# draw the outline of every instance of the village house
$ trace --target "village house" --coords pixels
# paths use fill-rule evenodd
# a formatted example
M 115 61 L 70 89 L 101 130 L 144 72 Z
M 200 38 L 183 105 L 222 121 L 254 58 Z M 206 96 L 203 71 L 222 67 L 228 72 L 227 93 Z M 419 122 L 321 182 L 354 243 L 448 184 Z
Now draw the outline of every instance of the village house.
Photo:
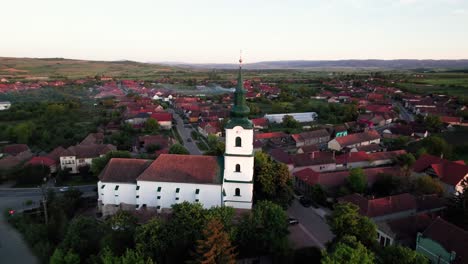
M 173 140 L 170 139 L 163 135 L 146 135 L 142 136 L 138 136 L 138 148 L 142 148 L 146 150 L 148 147 L 153 146 L 157 148 L 159 149 L 157 150 L 164 150 L 169 148 L 169 146 L 173 144 Z
M 44 156 L 37 156 L 39 157 L 34 157 L 27 162 L 26 165 L 39 166 L 44 166 L 49 168 L 50 173 L 54 173 L 57 172 L 57 162 L 54 160 L 48 157 Z
M 104 143 L 104 134 L 102 133 L 90 133 L 86 138 L 82 140 L 81 145 L 102 144 Z
M 116 150 L 116 147 L 110 144 L 91 144 L 89 145 L 80 145 L 72 146 L 66 149 L 59 154 L 60 160 L 60 166 L 62 170 L 70 170 L 70 173 L 74 174 L 79 172 L 80 167 L 91 166 L 92 162 L 94 158 L 102 157 L 109 152 Z
M 468 179 L 468 166 L 462 161 L 451 161 L 431 155 L 427 154 L 423 154 L 414 164 L 412 168 L 414 176 L 427 175 L 437 178 L 443 185 L 445 194 L 448 196 L 459 193 L 463 192 L 463 188 L 462 183 L 464 179 Z
M 222 137 L 222 133 L 219 122 L 201 122 L 198 127 L 198 129 L 199 133 L 203 135 L 204 137 L 208 137 L 210 135 L 214 135 L 218 137 Z
M 254 128 L 257 130 L 259 130 L 267 128 L 269 124 L 268 119 L 264 118 L 254 118 L 256 119 L 252 119 L 252 123 L 254 124 Z
M 429 259 L 431 263 L 450 263 L 459 264 L 468 263 L 468 232 L 446 221 L 439 217 L 434 220 L 424 231 L 417 234 L 416 245 L 416 251 L 422 254 Z
M 328 171 L 332 171 L 336 170 L 335 153 L 329 152 L 314 151 L 310 153 L 298 154 L 291 156 L 293 163 L 294 168 L 292 169 L 292 173 L 302 169 L 309 168 L 315 171 L 319 172 Z
M 378 132 L 374 130 L 369 131 L 360 133 L 352 134 L 334 139 L 328 142 L 328 148 L 332 150 L 341 151 L 347 149 L 351 149 L 355 147 L 372 144 L 380 144 L 380 136 Z
M 297 134 L 290 135 L 296 143 L 296 147 L 301 147 L 305 146 L 316 145 L 320 148 L 324 148 L 330 140 L 330 136 L 329 132 L 325 129 L 319 129 L 319 130 L 304 132 Z
M 234 105 L 231 111 L 231 118 L 225 127 L 226 141 L 226 147 L 224 156 L 220 157 L 197 155 L 162 154 L 154 161 L 131 159 L 111 159 L 99 176 L 100 180 L 97 185 L 98 193 L 98 206 L 104 215 L 113 214 L 119 209 L 134 210 L 153 210 L 159 212 L 170 210 L 172 205 L 183 202 L 199 202 L 206 208 L 217 206 L 229 206 L 239 209 L 252 209 L 254 156 L 253 155 L 253 124 L 247 117 L 249 113 L 245 98 L 245 91 L 242 86 L 241 68 L 239 70 L 238 83 L 234 96 Z
M 156 120 L 161 128 L 167 130 L 168 130 L 172 128 L 172 114 L 170 113 L 165 112 L 162 112 L 158 113 L 152 113 L 149 118 L 152 119 Z

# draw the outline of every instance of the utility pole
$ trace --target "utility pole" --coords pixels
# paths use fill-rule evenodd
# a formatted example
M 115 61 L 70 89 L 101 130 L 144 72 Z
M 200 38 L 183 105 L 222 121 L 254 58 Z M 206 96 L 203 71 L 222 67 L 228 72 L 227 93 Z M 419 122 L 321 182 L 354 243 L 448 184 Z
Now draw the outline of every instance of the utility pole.
M 41 185 L 42 199 L 43 206 L 44 210 L 45 223 L 47 226 L 48 222 L 47 204 L 47 198 L 46 187 L 47 179 L 45 176 L 44 180 L 44 184 Z

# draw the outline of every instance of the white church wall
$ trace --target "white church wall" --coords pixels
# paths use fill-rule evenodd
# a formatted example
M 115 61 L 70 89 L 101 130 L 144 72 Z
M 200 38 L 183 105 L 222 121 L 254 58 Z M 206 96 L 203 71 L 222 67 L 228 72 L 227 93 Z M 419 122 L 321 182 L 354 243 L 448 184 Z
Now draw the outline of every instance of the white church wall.
M 224 204 L 227 206 L 232 206 L 236 208 L 250 209 L 252 205 L 253 183 L 244 183 L 228 182 L 224 182 L 223 185 L 224 192 L 226 196 L 224 196 Z M 240 192 L 238 196 L 236 194 L 236 189 L 238 188 Z
M 193 203 L 199 201 L 205 208 L 209 208 L 221 205 L 221 197 L 222 193 L 221 184 L 217 185 L 213 184 L 197 184 L 185 183 L 163 182 L 137 181 L 137 185 L 140 186 L 138 193 L 139 195 L 138 204 L 140 208 L 144 205 L 148 207 L 161 207 L 157 209 L 170 208 L 173 204 L 180 203 L 185 201 Z M 198 194 L 195 193 L 198 188 L 199 190 Z M 177 188 L 179 188 L 179 192 L 177 194 Z
M 120 203 L 131 204 L 136 204 L 136 184 L 124 183 L 98 182 L 98 196 L 100 201 L 104 204 L 110 204 L 119 205 Z M 116 191 L 117 185 L 118 187 Z
M 253 176 L 254 170 L 254 157 L 232 156 L 225 156 L 224 178 L 229 180 L 246 181 L 251 181 Z M 240 168 L 240 172 L 236 172 L 236 165 L 239 164 Z
M 232 129 L 226 129 L 226 153 L 228 154 L 247 155 L 251 155 L 253 152 L 253 129 L 244 129 L 239 126 L 237 126 Z M 241 138 L 241 147 L 236 147 L 236 140 L 237 136 Z

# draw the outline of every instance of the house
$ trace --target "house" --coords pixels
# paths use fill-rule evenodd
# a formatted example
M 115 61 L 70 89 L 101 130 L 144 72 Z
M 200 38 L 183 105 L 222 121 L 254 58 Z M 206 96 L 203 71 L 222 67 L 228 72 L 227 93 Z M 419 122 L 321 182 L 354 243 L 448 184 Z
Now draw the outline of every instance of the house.
M 267 118 L 254 118 L 256 119 L 252 119 L 252 123 L 254 124 L 254 128 L 258 130 L 264 129 L 267 128 L 269 123 Z
M 32 153 L 28 150 L 29 151 L 24 151 L 14 156 L 9 155 L 0 159 L 0 171 L 7 171 L 21 165 L 32 157 Z
M 198 129 L 199 133 L 206 137 L 207 137 L 210 135 L 214 135 L 218 137 L 222 137 L 222 133 L 219 122 L 203 122 L 199 124 Z
M 98 206 L 104 215 L 113 214 L 117 209 L 138 210 L 150 210 L 156 212 L 163 212 L 171 209 L 172 205 L 183 202 L 200 202 L 205 209 L 216 206 L 229 206 L 239 209 L 251 210 L 253 199 L 253 184 L 254 162 L 253 150 L 254 134 L 253 124 L 248 118 L 249 111 L 246 102 L 241 73 L 239 68 L 238 83 L 234 95 L 236 99 L 231 111 L 231 117 L 225 128 L 226 147 L 224 156 L 220 157 L 199 155 L 162 154 L 154 161 L 150 161 L 131 159 L 112 159 L 106 166 L 100 176 L 97 184 L 98 194 Z
M 375 143 L 376 144 L 380 144 L 380 134 L 374 130 L 369 131 L 360 133 L 352 134 L 334 139 L 328 142 L 328 148 L 332 150 L 340 151 L 344 149 L 349 149 L 360 146 L 367 145 Z
M 307 146 L 312 145 L 317 145 L 320 147 L 326 146 L 326 145 L 330 139 L 330 135 L 328 131 L 325 129 L 319 129 L 319 130 L 304 132 L 298 134 L 294 134 L 291 136 L 295 142 L 297 147 Z
M 416 251 L 424 255 L 433 263 L 452 263 L 457 264 L 468 263 L 468 232 L 440 218 L 436 218 L 423 232 L 417 234 L 416 245 Z
M 317 172 L 310 168 L 306 168 L 301 170 L 297 170 L 293 172 L 294 182 L 296 188 L 305 192 L 309 190 L 313 185 L 318 184 L 327 189 L 336 189 L 346 184 L 346 178 L 350 176 L 350 171 L 346 170 L 339 171 Z M 366 168 L 362 170 L 367 180 L 368 186 L 372 186 L 380 176 L 384 174 L 388 175 L 397 176 L 395 177 L 401 176 L 401 171 L 399 167 L 379 167 L 375 168 Z
M 433 218 L 430 214 L 422 213 L 420 214 L 413 215 L 406 217 L 397 219 L 393 219 L 385 221 L 380 221 L 376 223 L 377 227 L 377 233 L 378 235 L 377 240 L 381 246 L 402 245 L 411 248 L 416 248 L 416 239 L 418 232 L 422 232 L 433 222 Z
M 25 144 L 10 144 L 12 145 L 8 145 L 4 146 L 2 152 L 5 154 L 12 156 L 16 156 L 21 153 L 26 152 L 30 152 L 29 147 Z
M 11 106 L 11 102 L 7 101 L 0 101 L 0 111 L 4 110 L 8 110 Z
M 336 165 L 334 153 L 328 152 L 313 151 L 315 152 L 301 154 L 297 154 L 291 157 L 293 162 L 293 168 L 292 172 L 294 172 L 307 168 L 311 169 L 318 172 L 327 171 L 332 171 L 336 170 Z
M 92 144 L 88 145 L 80 145 L 72 146 L 66 149 L 60 153 L 60 165 L 62 170 L 70 169 L 70 173 L 78 173 L 80 167 L 91 166 L 92 162 L 94 158 L 102 157 L 109 152 L 116 150 L 116 147 L 110 144 Z
M 268 114 L 264 116 L 271 123 L 282 123 L 283 121 L 284 116 L 291 116 L 297 121 L 301 123 L 311 122 L 315 121 L 318 117 L 318 114 L 315 112 L 304 112 L 302 113 L 290 113 L 272 114 Z
M 424 154 L 414 163 L 412 168 L 414 175 L 419 176 L 417 175 L 425 174 L 429 175 L 433 177 L 437 177 L 443 185 L 445 194 L 448 196 L 459 193 L 463 192 L 463 188 L 462 183 L 464 179 L 468 179 L 468 166 L 462 161 L 450 161 L 428 154 Z
M 161 128 L 167 130 L 171 129 L 172 127 L 172 114 L 170 113 L 165 112 L 161 112 L 159 113 L 152 113 L 149 118 L 151 119 L 155 119 L 158 123 Z
M 34 157 L 26 163 L 26 165 L 41 166 L 45 166 L 49 168 L 51 174 L 57 172 L 57 162 L 54 160 L 48 157 L 44 156 L 37 156 L 39 157 Z
M 140 136 L 138 139 L 139 145 L 138 147 L 148 148 L 150 145 L 156 146 L 161 150 L 168 149 L 170 144 L 171 144 L 170 140 L 166 137 L 162 135 L 143 135 L 145 136 Z
M 104 140 L 104 134 L 102 133 L 91 133 L 79 144 L 83 145 L 98 144 L 103 144 Z
M 357 205 L 359 208 L 359 213 L 370 218 L 375 222 L 391 220 L 392 219 L 399 219 L 414 215 L 421 213 L 428 213 L 440 211 L 445 209 L 443 199 L 435 196 L 428 200 L 426 197 L 417 197 L 411 194 L 407 193 L 373 199 L 368 199 L 357 193 L 338 198 L 339 203 L 351 203 Z
M 270 154 L 271 158 L 277 162 L 282 163 L 288 166 L 289 171 L 291 171 L 293 168 L 293 162 L 291 157 L 286 151 L 279 149 L 273 149 L 269 151 L 269 156 Z

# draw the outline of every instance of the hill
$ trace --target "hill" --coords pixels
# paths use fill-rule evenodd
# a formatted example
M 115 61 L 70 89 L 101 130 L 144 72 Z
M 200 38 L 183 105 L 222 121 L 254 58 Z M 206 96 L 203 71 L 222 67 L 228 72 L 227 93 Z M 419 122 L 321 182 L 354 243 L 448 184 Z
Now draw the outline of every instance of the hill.
M 38 58 L 18 58 L 0 57 L 0 77 L 5 77 L 33 79 L 65 77 L 70 78 L 93 77 L 97 75 L 116 76 L 122 77 L 126 76 L 139 77 L 148 77 L 164 73 L 173 72 L 177 70 L 176 68 L 166 65 L 153 64 L 128 61 L 100 61 L 78 60 L 55 58 L 40 59 Z

